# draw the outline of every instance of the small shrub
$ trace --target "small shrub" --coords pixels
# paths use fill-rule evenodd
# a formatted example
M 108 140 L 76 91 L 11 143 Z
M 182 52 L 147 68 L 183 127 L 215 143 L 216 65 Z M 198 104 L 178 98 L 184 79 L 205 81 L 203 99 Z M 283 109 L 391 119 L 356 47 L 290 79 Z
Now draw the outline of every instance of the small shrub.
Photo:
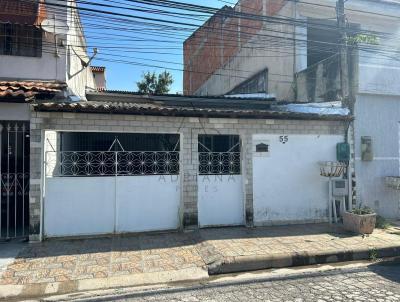
M 381 216 L 378 215 L 376 218 L 376 223 L 375 227 L 381 229 L 388 229 L 391 225 L 386 219 Z
M 356 208 L 351 211 L 351 213 L 358 215 L 363 215 L 374 214 L 375 212 L 370 208 L 365 206 L 363 207 L 359 206 L 361 207 Z
M 378 256 L 378 251 L 375 247 L 371 249 L 370 248 L 369 255 L 369 260 L 375 262 L 377 260 Z

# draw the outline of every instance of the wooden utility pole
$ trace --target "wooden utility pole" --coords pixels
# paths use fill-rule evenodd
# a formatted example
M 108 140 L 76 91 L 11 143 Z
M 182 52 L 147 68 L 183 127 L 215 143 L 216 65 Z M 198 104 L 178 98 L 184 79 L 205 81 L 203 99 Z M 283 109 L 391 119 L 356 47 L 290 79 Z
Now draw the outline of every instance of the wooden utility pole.
M 340 47 L 340 67 L 341 85 L 342 97 L 345 104 L 350 107 L 349 92 L 349 78 L 348 55 L 347 43 L 346 22 L 346 18 L 345 13 L 344 0 L 338 0 L 336 8 L 337 12 L 337 18 L 338 26 L 340 33 L 341 37 L 338 42 Z

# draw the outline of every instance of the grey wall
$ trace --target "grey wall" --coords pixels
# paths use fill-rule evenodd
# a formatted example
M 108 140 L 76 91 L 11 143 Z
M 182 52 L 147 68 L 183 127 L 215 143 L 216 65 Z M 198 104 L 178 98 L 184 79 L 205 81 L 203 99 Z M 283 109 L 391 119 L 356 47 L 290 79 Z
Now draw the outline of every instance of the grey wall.
M 359 94 L 356 99 L 355 114 L 356 118 L 355 123 L 355 161 L 357 185 L 357 200 L 375 209 L 380 215 L 389 218 L 400 218 L 400 213 L 399 206 L 400 192 L 390 188 L 386 187 L 384 180 L 385 176 L 399 176 L 399 133 L 400 111 L 400 96 L 391 96 Z M 373 161 L 361 161 L 361 136 L 372 136 L 374 159 Z
M 30 109 L 29 104 L 11 103 L 0 103 L 0 121 L 8 121 L 6 120 L 13 121 L 29 121 L 30 119 Z
M 340 59 L 339 55 L 334 55 L 298 73 L 296 77 L 297 85 L 297 102 L 308 102 L 331 101 L 336 100 L 341 88 L 340 76 L 339 59 Z

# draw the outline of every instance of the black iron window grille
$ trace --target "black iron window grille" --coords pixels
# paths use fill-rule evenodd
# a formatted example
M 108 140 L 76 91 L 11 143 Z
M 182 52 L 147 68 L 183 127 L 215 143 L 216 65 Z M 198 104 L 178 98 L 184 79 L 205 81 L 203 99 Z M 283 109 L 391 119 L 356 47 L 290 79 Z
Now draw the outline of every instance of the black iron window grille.
M 175 175 L 179 174 L 179 152 L 165 152 L 161 151 L 153 152 L 134 152 L 128 151 L 86 152 L 65 151 L 63 152 L 47 152 L 46 160 L 47 168 L 47 176 L 120 176 L 143 175 Z
M 237 175 L 241 174 L 241 157 L 239 136 L 223 135 L 199 135 L 199 175 Z
M 167 134 L 133 134 L 125 133 L 121 134 L 111 133 L 61 133 L 61 151 L 53 150 L 46 153 L 46 176 L 121 176 L 144 175 L 179 175 L 180 169 L 179 135 Z M 97 149 L 96 151 L 88 151 L 89 147 Z M 126 146 L 135 150 L 125 150 Z

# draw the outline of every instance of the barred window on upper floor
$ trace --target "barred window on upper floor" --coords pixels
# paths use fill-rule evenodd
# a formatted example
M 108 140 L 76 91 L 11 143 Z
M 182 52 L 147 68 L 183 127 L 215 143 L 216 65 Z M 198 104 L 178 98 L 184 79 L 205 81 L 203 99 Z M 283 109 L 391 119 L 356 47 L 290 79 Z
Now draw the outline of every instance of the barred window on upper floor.
M 1 24 L 0 22 L 0 55 L 20 56 L 35 57 L 42 57 L 42 31 L 38 28 L 34 26 L 14 24 L 5 23 Z
M 268 93 L 268 69 L 265 69 L 246 80 L 237 86 L 231 91 L 228 94 L 232 95 L 237 94 L 243 94 L 264 93 Z

